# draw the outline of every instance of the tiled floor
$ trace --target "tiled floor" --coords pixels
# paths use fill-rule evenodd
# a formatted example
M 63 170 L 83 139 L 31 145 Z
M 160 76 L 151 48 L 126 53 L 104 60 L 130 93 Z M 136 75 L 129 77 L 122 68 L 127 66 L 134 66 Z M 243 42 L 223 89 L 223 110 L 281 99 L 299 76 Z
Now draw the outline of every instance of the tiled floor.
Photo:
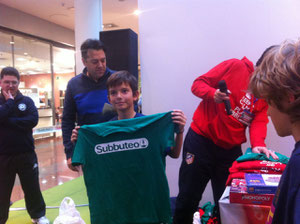
M 40 185 L 42 191 L 47 189 L 61 184 L 65 182 L 80 176 L 80 174 L 76 172 L 69 170 L 66 164 L 64 149 L 61 137 L 51 138 L 47 138 L 35 140 L 36 152 L 38 157 L 39 163 L 39 171 Z M 18 177 L 17 176 L 14 188 L 12 194 L 11 199 L 13 202 L 24 198 L 24 194 L 20 185 Z

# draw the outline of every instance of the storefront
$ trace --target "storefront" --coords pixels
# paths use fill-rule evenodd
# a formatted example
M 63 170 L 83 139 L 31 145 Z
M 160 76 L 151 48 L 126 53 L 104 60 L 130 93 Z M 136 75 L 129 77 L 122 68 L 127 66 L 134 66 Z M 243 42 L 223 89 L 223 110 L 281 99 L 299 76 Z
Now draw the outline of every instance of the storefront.
M 21 76 L 19 88 L 22 93 L 31 97 L 34 101 L 39 113 L 39 122 L 34 131 L 35 138 L 50 136 L 53 136 L 60 128 L 61 118 L 63 107 L 65 90 L 68 82 L 75 74 L 75 52 L 74 47 L 48 40 L 43 39 L 22 33 L 4 28 L 0 28 L 0 71 L 3 67 L 10 66 L 15 67 L 19 71 Z

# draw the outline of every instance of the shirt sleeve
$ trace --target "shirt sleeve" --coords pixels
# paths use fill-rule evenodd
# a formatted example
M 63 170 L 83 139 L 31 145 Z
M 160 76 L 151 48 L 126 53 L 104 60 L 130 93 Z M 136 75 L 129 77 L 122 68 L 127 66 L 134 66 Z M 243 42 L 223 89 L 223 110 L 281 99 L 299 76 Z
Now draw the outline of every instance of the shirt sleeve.
M 72 92 L 72 89 L 71 82 L 69 82 L 67 88 L 65 96 L 64 108 L 63 112 L 62 123 L 62 128 L 63 142 L 67 159 L 72 157 L 72 155 L 74 150 L 74 146 L 72 142 L 71 143 L 71 138 L 72 130 L 73 130 L 75 126 L 76 116 L 76 107 L 74 99 Z
M 249 128 L 250 140 L 252 148 L 258 146 L 266 146 L 265 141 L 266 136 L 267 132 L 267 126 L 268 120 L 267 113 L 268 107 L 267 103 L 263 100 L 259 99 L 257 103 L 256 101 L 257 107 L 257 109 L 253 111 L 254 115 L 254 118 Z
M 5 121 L 9 116 L 12 111 L 13 111 L 14 101 L 13 99 L 8 99 L 4 104 L 0 105 L 0 122 Z
M 12 116 L 8 117 L 7 122 L 10 125 L 19 129 L 31 129 L 35 127 L 37 125 L 38 121 L 38 112 L 36 107 L 35 106 L 33 101 L 28 97 L 25 101 L 24 103 L 26 104 L 26 113 L 24 116 L 20 116 L 16 117 L 17 116 Z
M 232 59 L 223 62 L 219 64 L 206 73 L 198 77 L 193 83 L 191 90 L 194 95 L 200 98 L 207 100 L 213 100 L 216 89 L 218 89 L 218 83 L 222 78 L 232 67 L 236 62 L 238 66 L 239 59 Z
M 298 188 L 298 190 L 296 194 L 295 201 L 294 209 L 293 214 L 294 218 L 293 216 L 294 223 L 299 224 L 300 224 L 300 188 Z
M 78 138 L 75 147 L 74 152 L 72 158 L 72 165 L 76 166 L 77 165 L 84 165 L 85 163 L 85 154 L 86 148 L 89 144 L 88 143 L 83 136 L 84 134 L 82 130 L 83 129 L 79 129 L 78 134 Z

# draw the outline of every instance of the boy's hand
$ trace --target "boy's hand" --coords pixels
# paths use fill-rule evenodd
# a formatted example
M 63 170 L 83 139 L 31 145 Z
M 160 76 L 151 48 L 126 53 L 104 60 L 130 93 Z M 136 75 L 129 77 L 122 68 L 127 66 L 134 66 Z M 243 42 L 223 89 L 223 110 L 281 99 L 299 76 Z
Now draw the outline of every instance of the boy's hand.
M 174 109 L 172 113 L 171 113 L 173 121 L 173 123 L 178 124 L 178 130 L 177 134 L 185 132 L 184 131 L 184 127 L 186 123 L 186 117 L 183 112 L 183 111 L 176 109 Z
M 268 159 L 270 155 L 276 160 L 278 160 L 279 159 L 277 155 L 276 155 L 274 151 L 270 150 L 269 151 L 266 147 L 258 146 L 253 148 L 252 147 L 252 152 L 255 153 L 264 153 L 267 157 Z
M 15 99 L 14 98 L 10 92 L 9 89 L 6 93 L 6 91 L 2 91 L 3 97 L 4 95 L 5 100 L 11 99 Z
M 80 127 L 81 126 L 77 126 L 72 130 L 71 141 L 73 143 L 75 143 L 77 141 L 78 137 L 78 131 Z
M 70 170 L 77 172 L 80 172 L 78 173 L 82 172 L 82 166 L 81 165 L 77 166 L 73 166 L 72 164 L 72 160 L 70 157 L 67 161 L 67 165 Z

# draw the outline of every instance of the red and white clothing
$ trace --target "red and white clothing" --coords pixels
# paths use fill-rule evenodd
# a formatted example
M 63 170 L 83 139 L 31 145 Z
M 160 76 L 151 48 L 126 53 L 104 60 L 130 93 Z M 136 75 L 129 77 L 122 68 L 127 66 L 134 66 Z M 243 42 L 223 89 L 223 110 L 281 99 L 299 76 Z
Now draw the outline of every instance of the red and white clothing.
M 175 213 L 173 219 L 173 224 L 192 223 L 193 214 L 197 209 L 203 193 L 209 180 L 211 180 L 213 191 L 214 200 L 218 212 L 218 201 L 224 191 L 227 178 L 229 174 L 228 170 L 232 164 L 242 153 L 241 144 L 246 141 L 245 129 L 249 126 L 250 135 L 250 139 L 252 147 L 259 146 L 265 146 L 264 140 L 266 136 L 266 125 L 268 121 L 267 114 L 267 102 L 257 99 L 247 92 L 249 80 L 254 69 L 253 64 L 245 56 L 242 60 L 234 59 L 228 60 L 221 63 L 195 80 L 192 86 L 192 92 L 202 100 L 194 114 L 191 127 L 185 138 L 183 148 L 183 158 L 180 169 L 179 176 L 179 193 L 177 197 Z M 218 82 L 224 79 L 230 92 L 230 102 L 232 109 L 232 115 L 227 115 L 224 103 L 217 104 L 214 100 L 214 96 L 215 92 L 218 88 Z
M 226 149 L 228 149 L 246 142 L 245 130 L 248 125 L 249 127 L 251 147 L 260 146 L 265 146 L 264 140 L 266 136 L 267 129 L 266 124 L 268 123 L 267 112 L 267 104 L 264 100 L 258 99 L 260 100 L 255 99 L 253 95 L 247 92 L 249 80 L 254 69 L 253 67 L 253 63 L 245 57 L 241 60 L 235 59 L 231 59 L 223 62 L 218 65 L 205 74 L 197 78 L 192 85 L 192 91 L 197 97 L 204 99 L 199 105 L 194 114 L 191 126 L 192 130 L 199 134 L 212 140 L 217 145 Z M 214 100 L 214 95 L 220 80 L 225 80 L 227 86 L 231 93 L 230 96 L 230 102 L 233 114 L 228 116 L 223 103 L 216 104 Z

